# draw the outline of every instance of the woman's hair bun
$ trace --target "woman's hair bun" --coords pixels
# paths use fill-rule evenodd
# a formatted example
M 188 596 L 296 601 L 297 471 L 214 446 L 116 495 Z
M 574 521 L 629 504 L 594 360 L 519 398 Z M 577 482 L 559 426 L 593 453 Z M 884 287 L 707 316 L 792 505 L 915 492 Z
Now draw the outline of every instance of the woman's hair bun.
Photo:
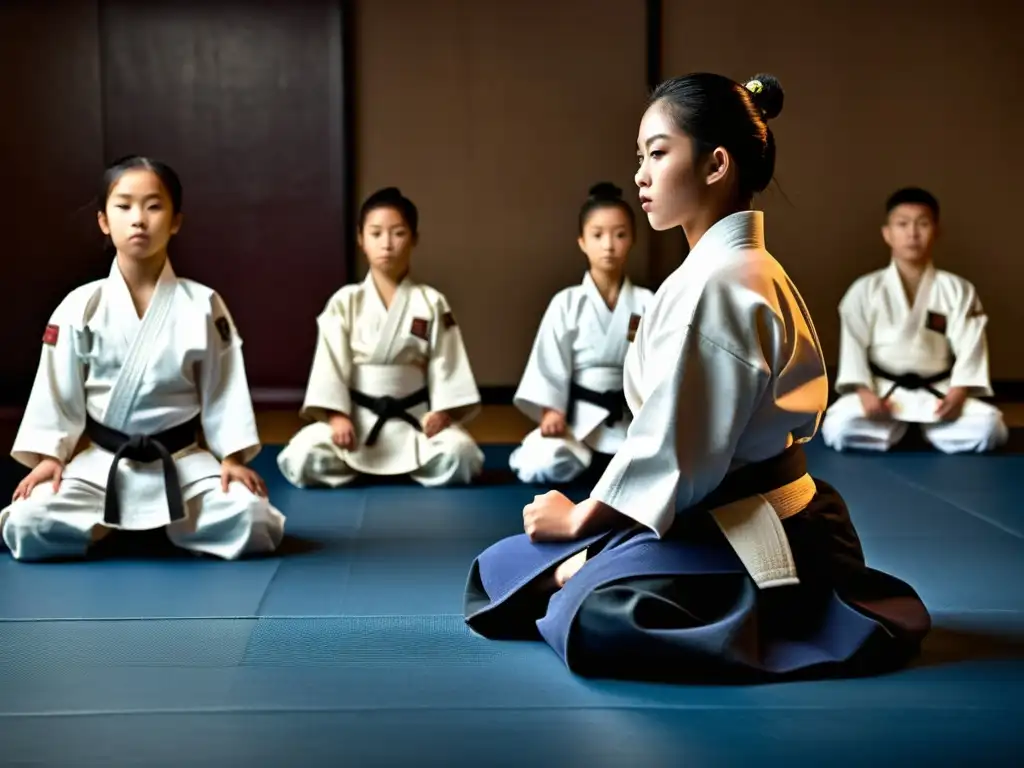
M 591 187 L 588 194 L 592 198 L 604 200 L 617 200 L 622 198 L 622 189 L 610 182 L 600 182 Z
M 784 100 L 784 92 L 778 79 L 772 75 L 763 73 L 756 75 L 745 83 L 745 88 L 750 92 L 752 100 L 759 110 L 766 121 L 776 118 L 782 111 Z
M 379 199 L 396 200 L 401 200 L 403 196 L 399 188 L 392 186 L 381 189 L 374 194 L 374 197 Z

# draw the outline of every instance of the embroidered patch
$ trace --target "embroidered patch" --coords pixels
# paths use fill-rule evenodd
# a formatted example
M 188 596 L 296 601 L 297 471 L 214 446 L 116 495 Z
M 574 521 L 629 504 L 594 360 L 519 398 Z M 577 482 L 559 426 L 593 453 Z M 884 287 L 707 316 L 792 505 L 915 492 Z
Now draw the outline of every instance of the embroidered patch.
M 942 314 L 929 311 L 927 315 L 926 328 L 941 334 L 946 333 L 947 321 L 946 316 Z
M 421 318 L 414 318 L 410 330 L 412 335 L 424 340 L 427 340 L 428 336 L 428 320 Z
M 457 324 L 454 314 L 450 311 L 443 313 L 442 319 L 443 325 L 446 330 L 456 326 Z
M 635 313 L 630 315 L 627 337 L 630 342 L 633 342 L 640 325 L 641 317 L 640 315 Z
M 56 345 L 59 335 L 59 326 L 52 324 L 46 326 L 43 337 L 43 343 L 52 346 Z
M 227 317 L 220 317 L 215 322 L 215 326 L 223 342 L 228 343 L 231 338 L 231 327 Z

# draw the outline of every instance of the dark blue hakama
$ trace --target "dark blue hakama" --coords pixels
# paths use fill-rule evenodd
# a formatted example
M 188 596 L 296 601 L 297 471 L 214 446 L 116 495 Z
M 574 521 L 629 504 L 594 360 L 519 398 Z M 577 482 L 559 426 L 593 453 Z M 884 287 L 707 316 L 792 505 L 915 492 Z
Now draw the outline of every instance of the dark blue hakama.
M 807 508 L 783 521 L 801 584 L 759 590 L 707 510 L 737 499 L 783 486 L 806 472 L 803 450 L 796 446 L 775 459 L 735 472 L 705 503 L 678 514 L 674 526 L 662 540 L 645 526 L 611 530 L 572 542 L 534 543 L 524 534 L 503 539 L 481 553 L 471 567 L 465 595 L 465 617 L 471 629 L 490 639 L 530 639 L 547 641 L 572 672 L 589 677 L 651 679 L 667 681 L 764 680 L 872 674 L 900 667 L 915 657 L 931 625 L 929 613 L 913 587 L 890 575 L 867 567 L 861 545 L 843 498 L 828 484 L 816 479 L 817 493 Z M 587 562 L 566 584 L 553 593 L 542 586 L 559 563 L 587 548 Z

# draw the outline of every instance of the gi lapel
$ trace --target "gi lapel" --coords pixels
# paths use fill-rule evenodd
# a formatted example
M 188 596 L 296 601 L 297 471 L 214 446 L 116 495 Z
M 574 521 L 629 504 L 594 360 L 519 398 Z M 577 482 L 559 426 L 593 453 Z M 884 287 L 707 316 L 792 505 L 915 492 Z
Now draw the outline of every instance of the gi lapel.
M 588 271 L 584 277 L 582 286 L 588 307 L 584 313 L 590 315 L 590 322 L 596 323 L 599 333 L 608 334 L 612 313 Z
M 897 268 L 893 261 L 887 276 L 891 290 L 897 293 L 899 304 L 905 311 L 902 323 L 898 323 L 901 337 L 909 339 L 917 338 L 924 326 L 927 312 L 930 302 L 935 273 L 933 268 L 930 264 L 924 272 L 918 286 L 912 305 L 909 301 Z
M 386 308 L 386 318 L 378 336 L 370 361 L 373 364 L 387 364 L 392 358 L 396 345 L 402 336 L 411 332 L 411 328 L 402 327 L 405 318 L 410 296 L 410 282 L 407 277 L 397 287 L 390 307 Z M 383 306 L 383 302 L 371 276 L 368 276 L 375 300 Z
M 117 312 L 117 322 L 122 323 L 129 340 L 129 349 L 121 369 L 110 393 L 108 406 L 101 422 L 106 426 L 122 432 L 126 431 L 144 375 L 150 363 L 163 349 L 161 339 L 170 318 L 177 285 L 177 279 L 168 259 L 159 278 L 148 308 L 140 320 L 137 315 L 126 283 L 115 262 L 106 287 L 112 291 L 112 306 Z
M 617 364 L 623 359 L 631 341 L 631 325 L 634 314 L 634 295 L 633 288 L 629 280 L 625 279 L 621 287 L 617 303 L 607 330 L 603 347 L 601 359 L 609 364 Z

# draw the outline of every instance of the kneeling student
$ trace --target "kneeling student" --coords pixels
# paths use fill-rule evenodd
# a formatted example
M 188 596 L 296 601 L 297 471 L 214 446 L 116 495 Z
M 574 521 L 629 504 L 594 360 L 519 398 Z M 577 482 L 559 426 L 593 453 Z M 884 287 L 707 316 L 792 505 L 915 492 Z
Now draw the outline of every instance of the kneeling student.
M 578 244 L 590 264 L 581 284 L 564 289 L 553 297 L 541 322 L 528 363 L 513 401 L 517 408 L 539 424 L 510 456 L 510 466 L 523 483 L 558 484 L 572 482 L 590 467 L 595 454 L 613 455 L 624 440 L 631 418 L 623 390 L 623 362 L 652 292 L 632 284 L 624 272 L 635 234 L 635 214 L 621 196 L 621 190 L 608 182 L 594 185 L 580 212 Z
M 181 548 L 226 559 L 274 551 L 283 539 L 285 517 L 269 503 L 263 479 L 245 465 L 261 450 L 238 335 L 225 303 L 214 290 L 174 274 L 167 252 L 168 241 L 181 227 L 182 186 L 175 172 L 162 162 L 131 156 L 112 165 L 104 175 L 98 218 L 116 253 L 108 276 L 75 289 L 57 306 L 45 331 L 40 365 L 11 456 L 32 470 L 15 491 L 13 503 L 0 512 L 2 538 L 18 561 L 79 557 L 113 529 L 146 530 L 164 528 L 170 541 Z M 75 451 L 84 433 L 92 444 L 76 455 Z M 199 444 L 200 432 L 209 450 Z
M 986 335 L 987 317 L 974 286 L 962 277 L 934 267 L 932 252 L 938 228 L 939 203 L 925 190 L 910 188 L 897 191 L 887 202 L 887 220 L 881 232 L 892 253 L 890 265 L 859 278 L 849 288 L 840 305 L 841 337 L 836 389 L 841 396 L 827 411 L 821 429 L 824 442 L 835 450 L 858 449 L 888 451 L 904 437 L 910 423 L 919 423 L 925 439 L 944 453 L 987 452 L 1005 443 L 1009 433 L 999 409 L 976 398 L 991 396 Z
M 298 432 L 279 455 L 278 462 L 282 474 L 297 487 L 341 487 L 362 474 L 376 476 L 408 476 L 425 487 L 470 483 L 483 469 L 483 453 L 462 425 L 480 411 L 480 396 L 456 319 L 445 296 L 432 287 L 415 282 L 409 275 L 410 256 L 417 238 L 418 209 L 394 187 L 377 191 L 364 204 L 360 215 L 359 242 L 371 266 L 364 282 L 344 286 L 333 295 L 318 318 L 318 340 L 301 415 L 314 421 Z

